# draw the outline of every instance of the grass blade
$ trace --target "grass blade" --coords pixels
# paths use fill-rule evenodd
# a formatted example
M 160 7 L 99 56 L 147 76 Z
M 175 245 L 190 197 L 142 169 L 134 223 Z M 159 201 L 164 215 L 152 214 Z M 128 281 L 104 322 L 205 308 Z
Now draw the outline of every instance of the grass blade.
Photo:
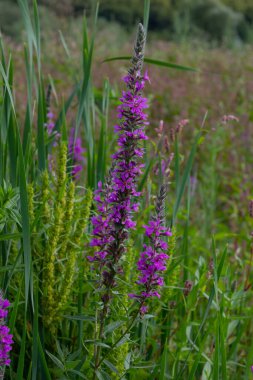
M 25 269 L 25 303 L 27 309 L 30 283 L 31 269 L 32 264 L 31 263 L 31 254 L 30 231 L 29 213 L 28 206 L 28 199 L 25 168 L 23 153 L 23 150 L 21 145 L 20 136 L 18 136 L 18 147 L 19 152 L 18 156 L 19 160 L 19 175 L 20 197 L 21 214 L 22 226 L 22 231 L 23 249 Z
M 144 29 L 147 35 L 148 27 L 149 20 L 150 6 L 150 0 L 144 0 L 144 10 L 143 23 Z
M 144 60 L 145 63 L 154 65 L 162 67 L 170 68 L 179 70 L 186 71 L 196 72 L 199 70 L 198 69 L 182 65 L 172 63 L 168 62 L 145 57 Z M 122 60 L 127 61 L 131 60 L 131 56 L 116 56 L 118 57 L 113 57 L 107 58 L 103 60 L 103 63 Z
M 172 222 L 171 224 L 173 225 L 176 219 L 176 217 L 181 201 L 188 180 L 191 172 L 197 148 L 198 145 L 203 131 L 199 131 L 196 136 L 194 141 L 187 161 L 186 164 L 180 183 L 179 189 L 176 190 L 177 197 L 174 206 Z
M 46 167 L 46 161 L 45 144 L 44 137 L 45 129 L 44 125 L 45 121 L 45 98 L 42 83 L 40 83 L 39 90 L 38 111 L 38 131 L 37 138 L 38 158 L 38 164 L 39 170 L 44 171 Z

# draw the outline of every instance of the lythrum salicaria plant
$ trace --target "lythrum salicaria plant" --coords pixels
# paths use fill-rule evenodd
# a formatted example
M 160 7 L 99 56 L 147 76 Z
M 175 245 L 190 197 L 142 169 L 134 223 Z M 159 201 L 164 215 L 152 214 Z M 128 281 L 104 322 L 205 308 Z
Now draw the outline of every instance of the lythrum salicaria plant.
M 137 36 L 132 63 L 127 75 L 123 78 L 127 88 L 120 99 L 121 103 L 118 109 L 119 124 L 115 126 L 115 130 L 118 135 L 118 144 L 117 151 L 112 156 L 112 165 L 104 186 L 99 182 L 94 198 L 96 203 L 97 213 L 92 219 L 93 228 L 91 246 L 95 247 L 95 252 L 87 258 L 93 265 L 93 269 L 98 268 L 100 272 L 99 289 L 101 295 L 102 307 L 99 317 L 99 331 L 96 339 L 102 340 L 104 336 L 105 322 L 117 283 L 117 277 L 124 274 L 123 256 L 127 256 L 127 242 L 130 232 L 135 228 L 134 213 L 138 211 L 139 205 L 136 200 L 141 194 L 137 189 L 138 180 L 142 171 L 143 165 L 142 160 L 144 149 L 141 145 L 142 141 L 147 139 L 144 126 L 148 125 L 147 114 L 143 111 L 148 107 L 147 100 L 142 94 L 145 84 L 149 79 L 147 73 L 143 74 L 142 69 L 144 56 L 145 34 L 143 26 L 139 24 Z M 135 294 L 130 296 L 139 301 L 139 306 L 130 323 L 123 334 L 111 347 L 112 350 L 117 344 L 130 330 L 139 314 L 144 314 L 147 310 L 145 303 L 147 298 L 159 295 L 156 288 L 164 283 L 160 273 L 166 269 L 165 262 L 168 257 L 166 253 L 167 243 L 163 240 L 163 236 L 170 236 L 170 231 L 164 225 L 164 202 L 166 194 L 166 186 L 162 186 L 157 202 L 156 215 L 146 227 L 146 234 L 151 240 L 151 246 L 144 246 L 145 250 L 141 255 L 138 265 L 141 274 L 138 281 L 144 288 L 140 295 Z M 94 379 L 96 375 L 96 371 L 102 363 L 106 355 L 101 358 L 101 347 L 96 347 L 95 352 L 95 364 Z
M 137 190 L 137 181 L 142 169 L 143 165 L 140 160 L 143 155 L 143 148 L 139 145 L 141 141 L 147 139 L 144 128 L 147 123 L 147 115 L 143 112 L 147 105 L 147 99 L 142 96 L 142 91 L 144 87 L 145 83 L 148 79 L 147 75 L 142 76 L 142 70 L 145 41 L 145 33 L 142 25 L 140 23 L 132 62 L 132 66 L 124 80 L 127 86 L 127 90 L 123 92 L 121 99 L 121 104 L 118 109 L 119 124 L 115 126 L 115 130 L 119 134 L 117 152 L 112 156 L 113 160 L 112 166 L 104 190 L 101 183 L 98 184 L 98 189 L 94 198 L 97 205 L 98 214 L 92 218 L 93 230 L 93 236 L 91 245 L 97 248 L 93 256 L 89 256 L 89 260 L 93 262 L 97 262 L 99 267 L 102 271 L 102 279 L 103 291 L 102 300 L 104 304 L 103 314 L 106 315 L 107 311 L 107 306 L 110 300 L 111 295 L 111 291 L 116 285 L 115 275 L 122 273 L 121 259 L 126 251 L 125 243 L 128 238 L 129 231 L 135 227 L 135 223 L 133 220 L 133 213 L 138 210 L 138 204 L 135 200 L 140 194 Z

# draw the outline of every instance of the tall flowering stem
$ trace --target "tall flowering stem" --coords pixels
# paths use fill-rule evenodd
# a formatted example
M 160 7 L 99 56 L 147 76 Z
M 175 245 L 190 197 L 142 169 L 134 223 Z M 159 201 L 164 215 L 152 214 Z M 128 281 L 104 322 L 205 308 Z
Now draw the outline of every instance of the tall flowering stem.
M 129 231 L 135 227 L 135 223 L 133 220 L 133 212 L 138 211 L 138 204 L 135 200 L 140 194 L 137 190 L 137 181 L 143 166 L 140 160 L 143 155 L 143 148 L 140 147 L 140 142 L 147 139 L 144 129 L 147 122 L 147 115 L 143 112 L 147 107 L 147 99 L 142 96 L 142 91 L 148 78 L 147 73 L 143 76 L 141 72 L 143 63 L 145 39 L 145 33 L 142 25 L 140 23 L 132 60 L 132 65 L 124 79 L 127 86 L 127 90 L 123 92 L 118 110 L 119 124 L 115 126 L 115 130 L 118 135 L 118 148 L 116 152 L 112 157 L 113 163 L 104 189 L 102 189 L 102 184 L 98 183 L 98 189 L 95 194 L 95 200 L 97 204 L 98 214 L 92 218 L 93 228 L 93 236 L 91 245 L 97 248 L 93 256 L 88 258 L 90 261 L 98 263 L 102 271 L 102 283 L 107 290 L 112 289 L 116 284 L 114 275 L 123 273 L 120 260 L 126 250 L 125 243 L 128 238 Z M 106 291 L 102 299 L 107 304 L 110 292 Z
M 142 96 L 142 91 L 148 78 L 147 74 L 143 75 L 142 70 L 144 54 L 145 38 L 145 34 L 143 26 L 139 24 L 138 30 L 131 67 L 124 79 L 127 89 L 122 94 L 120 99 L 121 103 L 118 109 L 119 124 L 115 126 L 115 131 L 118 135 L 118 145 L 116 153 L 112 156 L 113 162 L 104 189 L 102 187 L 102 183 L 98 183 L 98 189 L 95 193 L 94 199 L 96 202 L 98 214 L 92 218 L 93 230 L 93 237 L 90 245 L 96 247 L 94 255 L 87 258 L 92 262 L 96 263 L 101 271 L 101 284 L 103 308 L 100 317 L 100 327 L 98 338 L 102 339 L 105 319 L 107 314 L 112 290 L 116 285 L 116 275 L 122 274 L 121 258 L 126 253 L 126 242 L 128 238 L 130 230 L 134 228 L 136 223 L 133 220 L 133 213 L 138 210 L 138 204 L 135 199 L 141 195 L 137 190 L 137 184 L 138 178 L 142 171 L 143 164 L 140 162 L 143 155 L 143 149 L 140 145 L 140 142 L 147 139 L 144 129 L 147 122 L 147 116 L 144 111 L 148 107 L 147 103 L 147 99 Z M 95 349 L 95 372 L 99 365 L 100 347 Z
M 144 226 L 146 235 L 150 241 L 150 245 L 144 245 L 144 250 L 141 254 L 137 266 L 140 273 L 137 283 L 143 288 L 140 294 L 129 294 L 129 297 L 138 299 L 141 305 L 140 311 L 143 315 L 147 312 L 146 299 L 153 297 L 161 298 L 158 289 L 164 285 L 164 281 L 161 273 L 166 270 L 166 262 L 169 257 L 166 253 L 168 249 L 168 245 L 164 238 L 172 235 L 170 229 L 165 226 L 164 206 L 167 190 L 167 186 L 162 185 L 157 199 L 156 210 L 156 215 L 152 218 L 148 224 Z
M 11 346 L 13 342 L 12 338 L 12 334 L 10 334 L 10 330 L 8 326 L 7 327 L 5 321 L 8 315 L 8 311 L 7 308 L 8 308 L 10 304 L 8 300 L 3 298 L 1 291 L 0 292 L 0 379 L 3 379 L 4 377 L 5 366 L 9 366 L 11 361 L 10 362 L 9 354 L 12 348 Z

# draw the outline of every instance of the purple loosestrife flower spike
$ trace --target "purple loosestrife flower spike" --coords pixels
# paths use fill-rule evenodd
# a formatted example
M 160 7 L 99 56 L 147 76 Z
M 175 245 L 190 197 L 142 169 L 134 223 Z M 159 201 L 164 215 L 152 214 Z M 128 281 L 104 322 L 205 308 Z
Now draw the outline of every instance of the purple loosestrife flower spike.
M 93 256 L 87 257 L 90 261 L 98 263 L 102 273 L 102 283 L 108 291 L 102 298 L 105 304 L 109 301 L 109 295 L 110 289 L 116 285 L 115 279 L 115 275 L 123 272 L 120 264 L 120 260 L 126 249 L 125 244 L 130 230 L 134 228 L 133 213 L 138 210 L 138 204 L 135 200 L 140 194 L 137 190 L 137 180 L 142 171 L 142 166 L 141 159 L 143 155 L 143 149 L 140 145 L 140 142 L 147 139 L 144 129 L 147 124 L 147 116 L 143 111 L 148 107 L 147 103 L 147 99 L 142 96 L 142 91 L 148 78 L 147 73 L 143 76 L 141 71 L 143 63 L 145 39 L 145 34 L 143 26 L 139 24 L 137 37 L 132 60 L 132 65 L 127 74 L 123 79 L 127 87 L 126 91 L 123 91 L 118 110 L 119 123 L 115 126 L 115 130 L 118 135 L 118 146 L 117 150 L 113 156 L 113 164 L 103 190 L 101 181 L 98 185 L 98 189 L 95 193 L 95 198 L 98 214 L 92 218 L 93 230 L 93 237 L 91 241 L 91 246 L 97 247 Z
M 8 315 L 8 311 L 7 309 L 10 304 L 8 300 L 3 298 L 2 292 L 0 290 L 0 379 L 3 379 L 4 373 L 4 367 L 10 365 L 10 361 L 9 354 L 12 348 L 11 346 L 13 342 L 12 338 L 12 334 L 10 334 L 10 330 L 8 326 L 6 326 L 5 321 Z
M 54 121 L 54 116 L 53 112 L 49 110 L 46 116 L 47 116 L 47 121 L 45 125 L 46 126 L 48 135 L 50 136 L 52 135 L 55 124 Z
M 84 159 L 83 154 L 85 150 L 82 146 L 82 141 L 80 137 L 75 138 L 75 128 L 72 128 L 70 134 L 68 149 L 70 156 L 73 157 L 73 165 L 72 174 L 75 179 L 79 179 L 80 177 L 80 172 L 82 171 L 83 167 Z
M 172 235 L 170 229 L 164 226 L 165 221 L 164 206 L 167 190 L 167 186 L 162 185 L 157 199 L 156 210 L 156 215 L 152 218 L 148 224 L 144 226 L 145 230 L 145 235 L 150 239 L 150 245 L 144 245 L 144 250 L 141 254 L 137 266 L 140 273 L 137 283 L 143 288 L 142 292 L 139 294 L 129 294 L 129 297 L 138 299 L 142 305 L 140 310 L 141 314 L 146 313 L 148 309 L 145 305 L 146 298 L 155 297 L 161 298 L 157 288 L 164 286 L 164 281 L 161 273 L 166 270 L 166 262 L 169 257 L 165 252 L 168 250 L 168 245 L 164 238 Z

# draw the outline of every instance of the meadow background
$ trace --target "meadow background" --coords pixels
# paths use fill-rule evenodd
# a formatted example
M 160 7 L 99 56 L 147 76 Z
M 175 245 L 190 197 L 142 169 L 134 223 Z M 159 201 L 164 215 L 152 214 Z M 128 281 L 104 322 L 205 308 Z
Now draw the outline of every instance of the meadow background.
M 0 110 L 1 129 L 0 154 L 0 287 L 11 303 L 8 321 L 14 340 L 10 366 L 4 371 L 6 379 L 176 379 L 251 380 L 253 360 L 252 246 L 253 148 L 253 78 L 253 5 L 251 0 L 177 0 L 125 1 L 101 0 L 99 6 L 92 0 L 38 1 L 38 5 L 28 1 L 0 0 L 1 57 L 0 74 L 1 81 Z M 86 260 L 91 230 L 89 219 L 94 210 L 90 199 L 99 179 L 104 181 L 116 140 L 113 128 L 117 119 L 117 108 L 123 84 L 121 80 L 129 65 L 128 59 L 108 60 L 112 58 L 131 57 L 137 24 L 144 19 L 148 28 L 145 57 L 154 61 L 145 63 L 150 79 L 144 90 L 149 102 L 148 140 L 145 144 L 145 170 L 138 187 L 143 191 L 142 206 L 137 218 L 137 229 L 131 237 L 125 262 L 126 276 L 115 298 L 105 335 L 101 341 L 96 336 L 97 314 L 101 305 L 98 294 L 94 292 L 96 280 Z M 161 299 L 150 302 L 149 314 L 137 320 L 131 330 L 106 358 L 101 367 L 93 371 L 93 349 L 99 347 L 105 354 L 116 343 L 133 310 L 125 296 L 135 285 L 135 265 L 143 243 L 143 225 L 152 213 L 159 186 L 164 181 L 169 184 L 166 206 L 167 224 L 172 226 L 173 236 L 171 240 L 166 282 Z M 74 158 L 70 156 L 66 165 L 66 146 L 70 141 L 72 128 L 83 145 L 80 178 L 70 177 Z M 55 250 L 59 253 L 48 281 L 43 274 L 51 269 L 50 252 Z M 52 112 L 55 134 L 47 135 L 48 111 Z M 67 222 L 56 242 L 57 226 Z M 179 128 L 180 120 L 189 120 L 184 127 Z

